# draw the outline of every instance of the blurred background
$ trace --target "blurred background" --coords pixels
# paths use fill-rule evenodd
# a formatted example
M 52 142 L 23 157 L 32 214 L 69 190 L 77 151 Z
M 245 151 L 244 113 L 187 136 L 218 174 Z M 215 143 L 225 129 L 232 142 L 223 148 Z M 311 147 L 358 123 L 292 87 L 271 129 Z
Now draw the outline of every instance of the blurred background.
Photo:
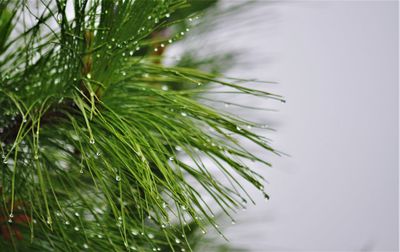
M 256 1 L 233 15 L 217 18 L 208 32 L 182 42 L 186 49 L 192 43 L 204 49 L 195 52 L 201 54 L 233 51 L 237 53 L 233 66 L 227 70 L 227 75 L 274 81 L 279 84 L 256 84 L 252 85 L 284 96 L 288 103 L 233 97 L 224 97 L 238 103 L 277 110 L 250 112 L 226 105 L 224 110 L 241 114 L 247 118 L 262 122 L 267 121 L 269 126 L 277 130 L 267 134 L 276 148 L 290 155 L 286 157 L 263 156 L 274 165 L 269 169 L 256 167 L 269 181 L 265 188 L 272 198 L 266 203 L 259 191 L 249 186 L 249 190 L 258 203 L 237 214 L 236 225 L 227 224 L 224 231 L 234 247 L 255 251 L 397 251 L 399 247 L 398 216 L 399 199 L 398 146 L 398 94 L 398 1 Z M 239 1 L 226 0 L 219 4 L 225 9 Z M 167 54 L 174 55 L 183 48 L 179 44 L 169 50 Z

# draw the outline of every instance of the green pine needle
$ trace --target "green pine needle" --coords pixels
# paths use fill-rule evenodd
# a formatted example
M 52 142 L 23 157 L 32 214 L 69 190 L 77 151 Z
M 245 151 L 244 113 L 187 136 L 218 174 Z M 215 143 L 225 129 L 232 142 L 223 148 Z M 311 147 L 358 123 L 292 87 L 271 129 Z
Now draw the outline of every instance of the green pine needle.
M 193 67 L 162 65 L 162 51 L 170 44 L 181 39 L 185 33 L 179 28 L 176 35 L 166 36 L 163 31 L 180 27 L 187 27 L 198 12 L 217 1 L 208 1 L 192 5 L 183 0 L 139 0 L 15 1 L 11 2 L 0 0 L 0 135 L 3 162 L 1 170 L 0 250 L 37 251 L 80 251 L 86 249 L 93 251 L 191 251 L 195 241 L 189 238 L 198 230 L 206 230 L 210 224 L 219 230 L 214 216 L 219 210 L 230 216 L 248 200 L 252 200 L 239 181 L 238 175 L 263 191 L 263 178 L 244 164 L 246 159 L 270 166 L 268 162 L 243 148 L 239 140 L 244 138 L 272 153 L 278 154 L 265 139 L 250 129 L 262 126 L 223 112 L 199 102 L 207 92 L 214 92 L 211 87 L 223 86 L 235 93 L 281 100 L 280 96 L 245 87 L 240 80 L 221 78 L 218 74 L 203 72 Z M 224 180 L 209 169 L 212 163 Z M 210 207 L 209 197 L 219 208 Z

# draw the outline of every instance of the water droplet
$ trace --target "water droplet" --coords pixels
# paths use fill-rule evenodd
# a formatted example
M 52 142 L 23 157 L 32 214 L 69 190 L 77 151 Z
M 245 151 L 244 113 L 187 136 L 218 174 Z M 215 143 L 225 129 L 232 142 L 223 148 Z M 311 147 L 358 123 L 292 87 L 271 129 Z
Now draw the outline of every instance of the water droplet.
M 121 181 L 121 177 L 118 175 L 116 175 L 115 179 L 117 182 Z
M 207 232 L 205 230 L 201 230 L 202 234 L 206 234 Z
M 89 79 L 91 79 L 91 74 L 89 73 L 85 76 Z
M 140 233 L 135 229 L 132 229 L 131 232 L 132 235 L 136 236 Z
M 99 234 L 96 236 L 100 239 L 102 239 L 104 237 L 100 234 Z
M 152 17 L 150 16 L 148 16 L 148 20 L 152 19 Z
M 252 126 L 250 125 L 245 126 L 248 128 L 246 129 L 252 129 Z
M 129 54 L 131 56 L 133 56 L 134 52 L 135 51 L 130 51 Z
M 100 156 L 102 154 L 100 152 L 96 152 L 96 156 Z
M 36 159 L 37 161 L 39 157 L 36 153 L 34 156 L 35 161 Z
M 83 248 L 88 249 L 89 247 L 85 242 L 83 245 Z
M 66 222 L 65 220 L 65 224 L 68 225 L 71 223 L 67 220 Z
M 183 112 L 181 112 L 181 115 L 184 117 L 188 116 L 187 115 L 187 113 Z
M 235 225 L 236 223 L 233 219 L 231 222 L 232 225 Z
M 183 248 L 181 248 L 181 252 L 185 252 L 185 249 Z
M 52 220 L 50 216 L 48 216 L 47 219 L 47 224 L 51 225 L 52 224 Z
M 75 231 L 79 231 L 80 230 L 78 226 L 75 226 L 74 229 Z
M 77 217 L 79 217 L 81 215 L 77 212 L 76 212 L 73 214 Z
M 164 17 L 169 18 L 170 16 L 170 14 L 168 13 L 164 15 L 166 16 Z
M 172 39 L 169 39 L 168 42 L 169 43 L 171 44 L 173 42 Z
M 120 73 L 124 76 L 126 76 L 126 72 L 124 71 L 123 71 Z
M 14 216 L 13 213 L 10 213 L 9 216 L 11 218 L 15 217 Z
M 136 251 L 138 249 L 134 246 L 131 246 L 130 249 Z
M 111 41 L 114 42 L 115 42 L 115 38 L 112 38 Z
M 14 221 L 12 219 L 8 219 L 8 222 L 11 223 Z
M 3 161 L 4 164 L 7 164 L 8 163 L 8 159 L 6 158 L 4 158 Z
M 155 237 L 154 234 L 150 233 L 149 232 L 148 236 L 151 240 L 152 239 Z
M 58 14 L 57 19 L 57 23 L 60 24 L 62 23 L 62 14 L 60 14 L 62 13 Z
M 238 126 L 236 126 L 237 131 L 241 131 L 242 129 Z
M 161 89 L 164 91 L 167 91 L 169 89 L 167 85 L 162 85 Z
M 172 161 L 174 160 L 174 157 L 169 157 L 169 160 Z
M 182 151 L 182 147 L 178 146 L 176 146 L 175 149 L 177 151 Z
M 180 239 L 176 238 L 175 239 L 175 243 L 179 244 L 181 241 Z
M 92 138 L 93 139 L 90 139 L 89 143 L 92 144 L 96 143 L 94 142 L 96 141 Z

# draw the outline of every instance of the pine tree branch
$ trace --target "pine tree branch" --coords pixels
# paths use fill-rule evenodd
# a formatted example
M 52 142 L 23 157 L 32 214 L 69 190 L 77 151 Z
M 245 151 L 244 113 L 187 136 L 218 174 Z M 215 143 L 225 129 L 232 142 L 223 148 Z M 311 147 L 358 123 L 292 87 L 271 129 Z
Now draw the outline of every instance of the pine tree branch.
M 268 198 L 263 188 L 264 178 L 245 165 L 247 160 L 270 166 L 268 162 L 240 145 L 243 138 L 270 153 L 279 154 L 266 140 L 251 129 L 264 127 L 200 102 L 200 96 L 212 91 L 214 86 L 224 87 L 226 93 L 242 94 L 277 100 L 283 99 L 271 93 L 246 87 L 241 80 L 220 77 L 219 56 L 203 60 L 189 56 L 175 65 L 165 66 L 162 61 L 169 45 L 183 38 L 199 11 L 215 5 L 216 1 L 152 0 L 126 0 L 122 1 L 90 0 L 65 1 L 58 0 L 47 2 L 37 1 L 36 5 L 21 1 L 10 3 L 0 2 L 0 33 L 6 37 L 0 37 L 0 106 L 2 168 L 0 172 L 0 248 L 5 250 L 76 251 L 87 249 L 94 251 L 160 251 L 192 250 L 196 245 L 196 234 L 211 226 L 221 233 L 214 215 L 219 210 L 232 219 L 235 211 L 253 198 L 244 189 L 243 180 L 253 184 Z M 201 66 L 211 69 L 211 73 L 200 70 Z

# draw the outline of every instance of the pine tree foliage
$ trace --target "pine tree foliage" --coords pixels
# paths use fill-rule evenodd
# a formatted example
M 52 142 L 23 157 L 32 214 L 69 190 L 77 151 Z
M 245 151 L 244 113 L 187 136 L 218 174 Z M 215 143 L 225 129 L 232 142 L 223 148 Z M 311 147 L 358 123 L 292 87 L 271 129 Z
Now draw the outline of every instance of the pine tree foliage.
M 249 129 L 261 126 L 217 110 L 198 101 L 198 95 L 210 91 L 212 86 L 224 86 L 231 89 L 230 93 L 245 94 L 280 100 L 278 96 L 240 84 L 243 80 L 227 78 L 182 65 L 168 66 L 162 64 L 162 52 L 170 44 L 180 40 L 196 20 L 198 12 L 217 1 L 198 1 L 193 5 L 183 0 L 100 0 L 12 1 L 0 0 L 0 135 L 2 156 L 0 190 L 0 247 L 2 251 L 192 251 L 191 233 L 204 230 L 210 225 L 219 230 L 213 214 L 220 211 L 230 216 L 250 198 L 237 178 L 241 177 L 263 191 L 263 178 L 244 164 L 245 159 L 271 165 L 240 146 L 238 138 L 245 138 L 268 151 L 278 154 L 265 139 Z M 209 159 L 228 183 L 211 173 L 204 159 Z M 207 197 L 212 198 L 219 208 L 210 208 Z

